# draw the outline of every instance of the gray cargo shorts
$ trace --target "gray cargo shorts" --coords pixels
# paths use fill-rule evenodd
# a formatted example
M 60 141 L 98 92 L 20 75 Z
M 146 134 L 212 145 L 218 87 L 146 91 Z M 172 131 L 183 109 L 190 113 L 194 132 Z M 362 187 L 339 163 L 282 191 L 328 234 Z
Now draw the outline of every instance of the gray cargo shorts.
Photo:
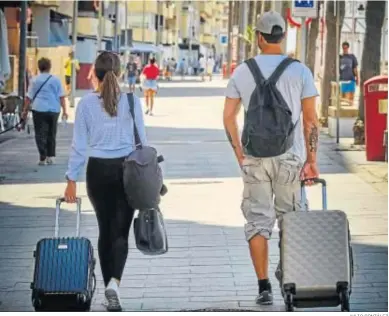
M 295 155 L 291 153 L 286 153 L 280 156 L 268 158 L 256 158 L 248 156 L 243 160 L 242 172 L 244 187 L 241 208 L 246 221 L 245 228 L 245 233 L 247 241 L 257 235 L 261 235 L 267 239 L 271 237 L 272 230 L 277 218 L 279 228 L 282 215 L 288 212 L 296 210 L 302 210 L 301 200 L 300 173 L 304 163 Z

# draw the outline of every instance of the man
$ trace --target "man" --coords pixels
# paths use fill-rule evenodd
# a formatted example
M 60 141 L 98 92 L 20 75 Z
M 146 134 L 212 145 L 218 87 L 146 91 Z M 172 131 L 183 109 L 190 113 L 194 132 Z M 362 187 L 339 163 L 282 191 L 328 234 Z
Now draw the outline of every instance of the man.
M 74 59 L 74 53 L 70 51 L 69 56 L 65 61 L 65 66 L 64 64 L 65 72 L 65 79 L 66 91 L 69 95 L 70 94 L 71 86 L 72 66 L 74 63 L 76 72 L 78 72 L 80 69 L 79 63 L 77 59 Z
M 248 142 L 242 144 L 239 138 L 237 122 L 237 116 L 242 102 L 245 110 L 245 125 L 247 118 L 250 101 L 252 95 L 263 103 L 262 98 L 254 93 L 259 91 L 255 80 L 246 63 L 242 63 L 234 72 L 227 87 L 224 111 L 224 124 L 227 135 L 241 168 L 244 182 L 243 200 L 241 206 L 246 221 L 245 232 L 258 281 L 259 289 L 259 294 L 256 300 L 257 304 L 264 305 L 272 304 L 273 300 L 271 287 L 268 274 L 268 242 L 277 217 L 280 225 L 281 215 L 290 211 L 302 209 L 300 190 L 300 180 L 318 177 L 318 171 L 316 155 L 318 144 L 318 120 L 315 107 L 315 100 L 318 95 L 312 74 L 306 66 L 295 61 L 286 68 L 277 81 L 275 88 L 284 100 L 285 107 L 290 108 L 289 118 L 293 127 L 294 136 L 291 140 L 291 147 L 284 154 L 263 158 L 254 157 L 248 154 Z M 257 43 L 262 53 L 253 58 L 253 63 L 257 65 L 266 80 L 287 56 L 282 53 L 281 43 L 284 39 L 286 26 L 284 20 L 278 12 L 267 12 L 258 19 L 256 30 Z M 251 117 L 261 124 L 267 123 L 259 117 Z M 261 89 L 270 89 L 265 81 Z M 275 144 L 267 143 L 270 147 Z M 265 106 L 271 107 L 272 103 Z
M 132 93 L 135 92 L 136 80 L 138 72 L 137 65 L 135 62 L 133 57 L 131 55 L 126 67 L 127 71 L 127 75 L 129 87 L 129 91 Z
M 354 100 L 354 96 L 356 87 L 359 83 L 358 71 L 357 66 L 358 68 L 358 63 L 356 58 L 354 54 L 349 53 L 349 43 L 345 41 L 342 45 L 343 53 L 340 57 L 340 73 L 341 89 L 342 97 L 348 99 L 352 104 Z

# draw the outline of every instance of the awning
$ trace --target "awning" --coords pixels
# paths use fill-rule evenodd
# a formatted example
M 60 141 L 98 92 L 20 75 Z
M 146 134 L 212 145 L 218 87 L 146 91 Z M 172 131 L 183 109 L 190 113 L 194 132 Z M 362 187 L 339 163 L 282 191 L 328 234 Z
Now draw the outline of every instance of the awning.
M 50 10 L 50 20 L 54 22 L 62 22 L 64 20 L 72 20 L 72 17 L 56 11 L 52 10 Z
M 141 52 L 148 53 L 159 53 L 161 52 L 159 48 L 156 46 L 152 44 L 139 43 L 135 43 L 133 42 L 131 47 L 129 47 L 129 51 L 133 53 L 143 53 Z M 125 50 L 125 47 L 121 47 L 120 50 Z

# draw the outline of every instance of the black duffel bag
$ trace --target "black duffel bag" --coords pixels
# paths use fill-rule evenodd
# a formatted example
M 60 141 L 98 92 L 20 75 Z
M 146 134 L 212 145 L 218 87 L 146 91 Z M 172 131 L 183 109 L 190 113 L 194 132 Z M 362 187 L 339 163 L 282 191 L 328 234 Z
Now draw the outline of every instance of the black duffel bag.
M 155 255 L 166 253 L 168 251 L 167 238 L 163 217 L 159 209 L 160 195 L 166 193 L 166 188 L 163 183 L 162 171 L 158 163 L 163 160 L 162 156 L 158 157 L 156 149 L 152 147 L 142 145 L 135 122 L 134 98 L 132 94 L 127 94 L 131 114 L 134 124 L 134 134 L 136 146 L 135 150 L 127 156 L 123 164 L 123 180 L 126 197 L 129 204 L 135 209 L 139 210 L 138 216 L 134 222 L 134 231 L 137 248 L 144 254 Z
M 168 244 L 166 231 L 162 214 L 159 209 L 148 209 L 139 211 L 138 216 L 134 221 L 134 231 L 136 246 L 143 254 L 148 255 L 160 255 L 166 253 L 168 250 Z

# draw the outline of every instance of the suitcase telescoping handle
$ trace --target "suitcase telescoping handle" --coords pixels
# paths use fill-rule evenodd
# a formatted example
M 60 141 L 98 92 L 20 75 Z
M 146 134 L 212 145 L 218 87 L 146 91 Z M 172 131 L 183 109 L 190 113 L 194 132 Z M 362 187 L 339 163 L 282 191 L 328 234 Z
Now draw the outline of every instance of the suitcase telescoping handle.
M 64 198 L 58 198 L 56 201 L 56 207 L 55 226 L 55 237 L 58 238 L 59 236 L 59 223 L 60 207 L 62 202 L 66 202 Z M 81 198 L 76 198 L 76 208 L 77 206 L 76 215 L 76 237 L 79 237 L 80 235 L 80 228 L 81 208 Z
M 322 186 L 322 204 L 323 210 L 327 210 L 327 185 L 325 180 L 320 178 L 314 178 L 310 179 L 306 179 L 302 181 L 301 182 L 301 190 L 302 204 L 306 204 L 306 199 L 307 201 L 305 187 L 306 182 L 311 181 L 316 184 L 321 184 Z

